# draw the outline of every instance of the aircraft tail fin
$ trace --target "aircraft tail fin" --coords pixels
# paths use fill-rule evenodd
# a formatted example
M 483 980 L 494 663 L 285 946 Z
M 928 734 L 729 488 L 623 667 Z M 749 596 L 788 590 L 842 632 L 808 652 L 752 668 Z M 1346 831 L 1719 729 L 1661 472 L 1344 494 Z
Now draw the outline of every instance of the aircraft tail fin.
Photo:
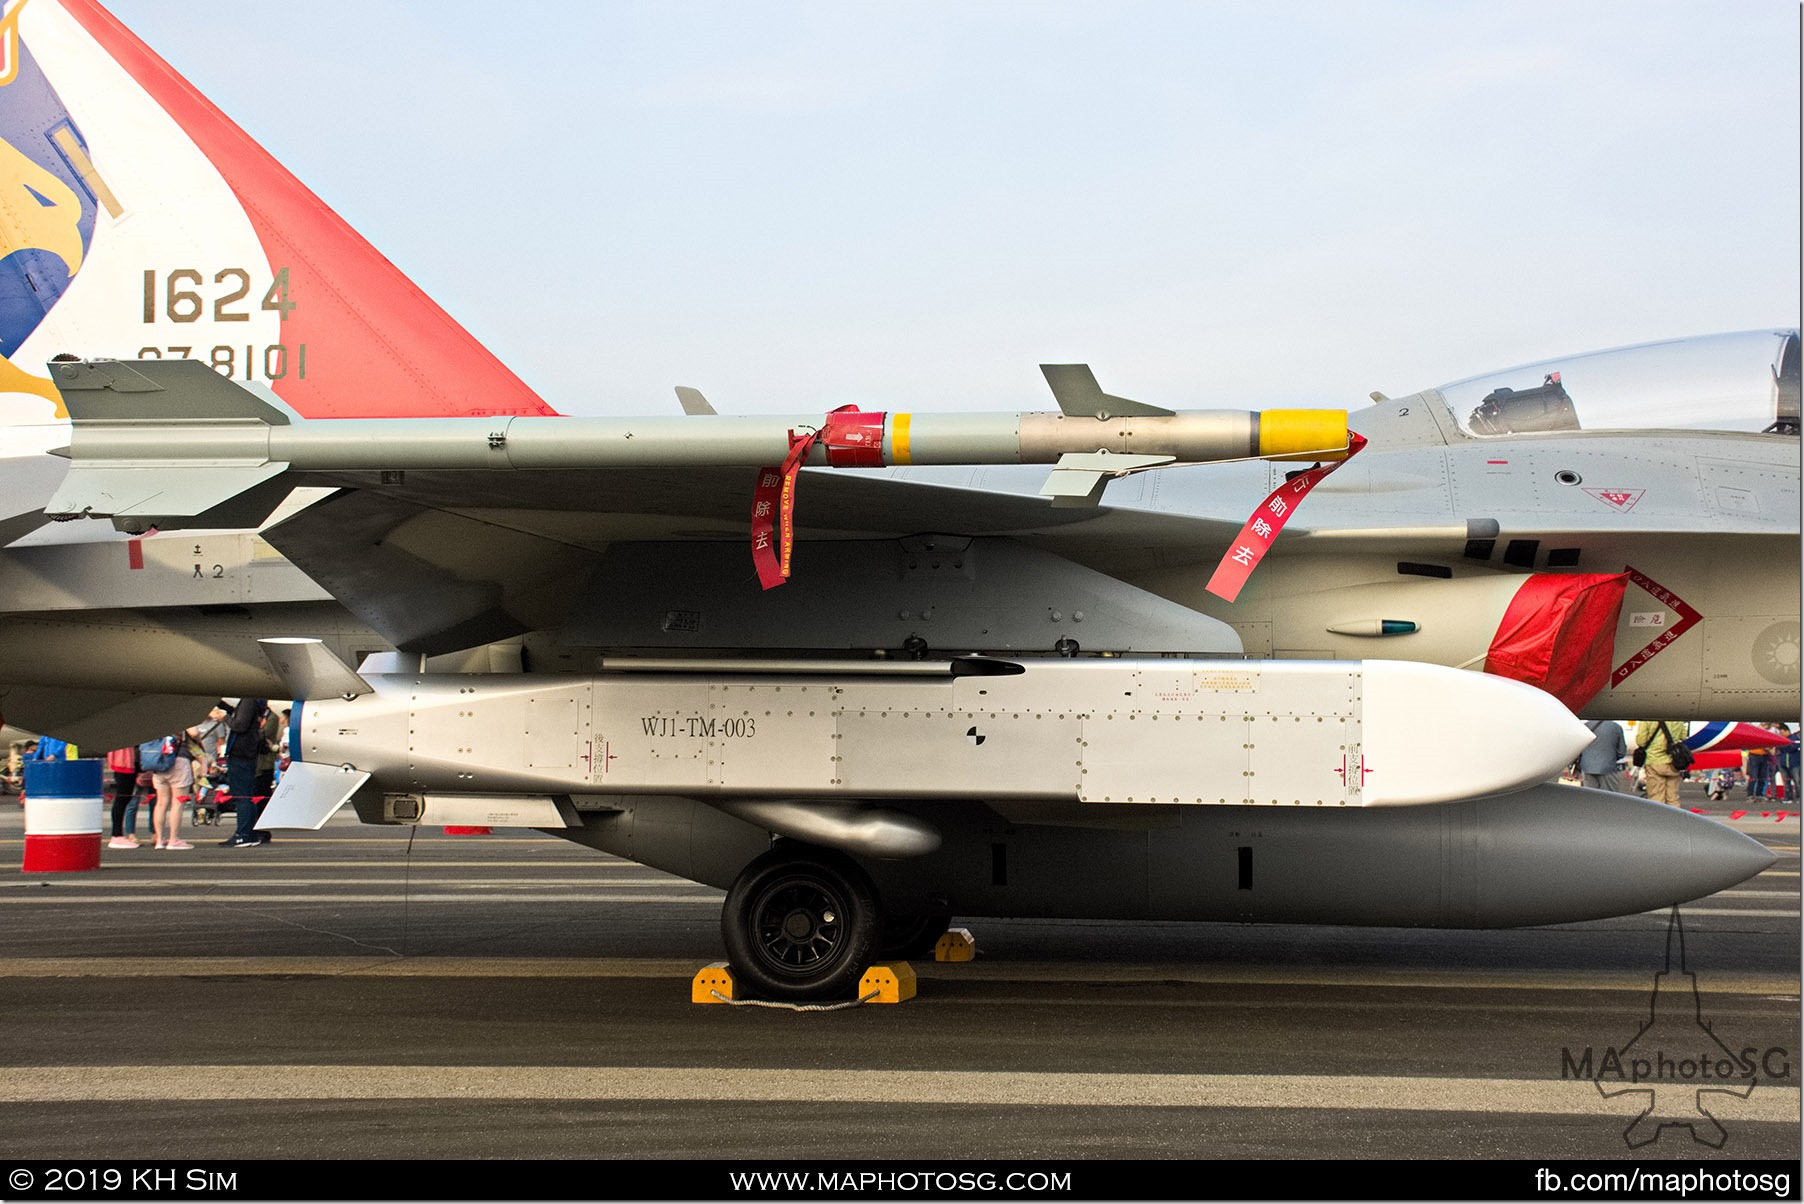
M 265 384 L 305 418 L 552 414 L 537 395 L 343 220 L 95 0 L 5 0 L 0 21 L 0 366 L 0 422 L 43 422 L 62 415 L 43 365 L 58 354 L 89 358 L 194 358 L 233 380 Z

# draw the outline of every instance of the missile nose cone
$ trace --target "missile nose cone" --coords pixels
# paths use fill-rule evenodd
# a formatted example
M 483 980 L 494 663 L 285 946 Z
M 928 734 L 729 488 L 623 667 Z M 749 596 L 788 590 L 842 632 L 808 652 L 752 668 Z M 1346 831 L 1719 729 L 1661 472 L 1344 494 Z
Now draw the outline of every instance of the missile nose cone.
M 1524 683 L 1490 675 L 1422 663 L 1370 660 L 1362 662 L 1362 741 L 1367 771 L 1364 802 L 1367 806 L 1432 803 L 1520 790 L 1553 779 L 1592 741 L 1592 734 L 1557 698 Z

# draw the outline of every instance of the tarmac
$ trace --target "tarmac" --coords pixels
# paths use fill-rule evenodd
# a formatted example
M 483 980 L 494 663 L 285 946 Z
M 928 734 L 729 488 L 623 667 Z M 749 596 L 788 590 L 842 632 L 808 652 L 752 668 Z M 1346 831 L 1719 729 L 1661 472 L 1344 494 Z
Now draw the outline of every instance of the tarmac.
M 187 828 L 193 851 L 105 850 L 97 872 L 21 874 L 22 812 L 0 800 L 0 1157 L 29 1159 L 550 1158 L 862 1159 L 1283 1158 L 1799 1158 L 1799 819 L 1768 804 L 1712 803 L 1688 785 L 1687 802 L 1764 841 L 1780 860 L 1753 881 L 1683 907 L 1683 953 L 1668 963 L 1669 912 L 1530 929 L 1479 932 L 1212 924 L 1025 921 L 959 917 L 979 943 L 972 964 L 916 963 L 920 993 L 906 1004 L 813 1013 L 691 1004 L 690 977 L 720 957 L 719 892 L 529 831 L 448 837 L 441 830 L 367 827 L 342 814 L 317 834 L 282 834 L 267 848 L 219 848 L 229 828 Z M 1657 1141 L 1632 1148 L 1628 1129 L 1651 1106 Z

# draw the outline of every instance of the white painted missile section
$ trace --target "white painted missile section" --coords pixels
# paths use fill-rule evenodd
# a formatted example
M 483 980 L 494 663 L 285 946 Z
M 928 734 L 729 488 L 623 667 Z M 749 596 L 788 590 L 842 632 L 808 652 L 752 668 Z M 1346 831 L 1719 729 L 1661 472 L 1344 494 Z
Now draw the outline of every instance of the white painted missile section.
M 1551 778 L 1590 741 L 1590 733 L 1554 699 L 1520 683 L 1436 666 L 1382 661 L 1024 660 L 941 663 L 937 675 L 841 662 L 830 673 L 782 674 L 754 661 L 698 665 L 694 672 L 611 672 L 591 677 L 531 675 L 365 675 L 373 694 L 308 700 L 302 713 L 300 760 L 370 773 L 372 790 L 420 796 L 665 794 L 703 799 L 861 802 L 885 799 L 1032 800 L 1092 803 L 1370 807 L 1424 804 L 1512 791 Z
M 1550 781 L 1592 741 L 1593 735 L 1558 699 L 1526 683 L 1482 673 L 1403 661 L 1364 661 L 1363 666 L 1364 726 L 1368 802 L 1375 791 L 1385 804 L 1406 805 L 1509 792 Z M 1447 783 L 1460 784 L 1452 796 L 1446 790 Z M 1391 780 L 1378 782 L 1379 771 Z

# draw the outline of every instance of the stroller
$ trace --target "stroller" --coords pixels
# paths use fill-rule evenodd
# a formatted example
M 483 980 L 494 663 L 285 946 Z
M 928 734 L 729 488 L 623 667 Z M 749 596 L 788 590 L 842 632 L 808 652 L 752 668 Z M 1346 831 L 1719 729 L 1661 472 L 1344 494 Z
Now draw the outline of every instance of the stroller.
M 195 783 L 195 793 L 192 806 L 192 823 L 197 826 L 214 825 L 218 823 L 229 795 L 224 786 L 225 773 L 223 768 L 215 764 L 203 778 L 197 776 Z

